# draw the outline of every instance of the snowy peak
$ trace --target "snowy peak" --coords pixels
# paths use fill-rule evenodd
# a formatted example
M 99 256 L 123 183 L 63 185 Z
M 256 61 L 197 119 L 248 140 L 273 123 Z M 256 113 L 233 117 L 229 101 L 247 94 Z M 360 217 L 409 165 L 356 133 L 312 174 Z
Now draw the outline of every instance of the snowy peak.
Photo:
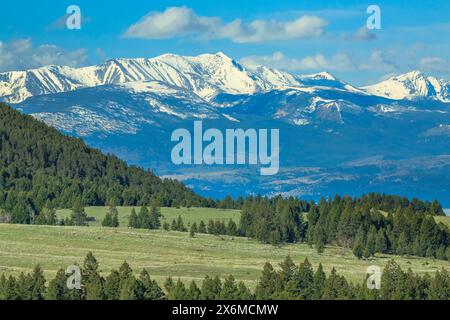
M 302 76 L 303 79 L 320 80 L 329 80 L 333 81 L 337 80 L 334 76 L 327 72 L 322 72 L 318 73 L 309 75 Z
M 390 78 L 377 84 L 370 86 L 364 88 L 368 93 L 396 100 L 409 99 L 409 100 L 421 98 L 430 98 L 443 101 L 444 102 L 449 102 L 450 97 L 449 92 L 449 83 L 443 80 L 438 80 L 433 77 L 427 77 L 419 71 L 413 71 Z
M 411 72 L 391 78 L 380 83 L 360 89 L 338 79 L 326 71 L 310 75 L 296 76 L 289 73 L 263 66 L 251 67 L 245 67 L 222 52 L 213 54 L 204 54 L 196 56 L 183 56 L 172 54 L 166 54 L 152 58 L 117 59 L 109 60 L 99 65 L 80 68 L 74 68 L 62 66 L 49 66 L 31 70 L 0 73 L 0 100 L 15 104 L 22 102 L 31 97 L 73 91 L 83 88 L 88 88 L 106 85 L 117 85 L 135 82 L 159 82 L 182 91 L 189 91 L 206 101 L 211 101 L 220 94 L 241 95 L 250 95 L 261 92 L 294 88 L 300 90 L 327 90 L 342 91 L 366 95 L 369 94 L 398 100 L 405 99 L 428 98 L 446 102 L 450 102 L 450 82 L 426 76 L 417 71 Z
M 81 68 L 74 68 L 51 66 L 33 70 L 4 73 L 0 74 L 0 99 L 10 103 L 19 103 L 32 96 L 41 95 L 71 91 L 83 88 L 140 81 L 159 81 L 184 90 L 190 90 L 202 98 L 208 100 L 221 93 L 236 94 L 252 94 L 259 91 L 268 90 L 285 86 L 298 85 L 293 76 L 269 69 L 262 69 L 258 72 L 252 72 L 221 52 L 214 54 L 204 54 L 192 57 L 167 54 L 149 59 L 140 58 L 136 59 L 113 59 L 99 65 Z

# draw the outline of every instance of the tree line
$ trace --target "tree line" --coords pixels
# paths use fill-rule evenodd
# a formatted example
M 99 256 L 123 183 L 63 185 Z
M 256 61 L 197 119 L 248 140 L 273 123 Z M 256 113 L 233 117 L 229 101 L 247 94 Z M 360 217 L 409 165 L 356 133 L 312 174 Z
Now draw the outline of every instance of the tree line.
M 306 205 L 298 199 L 277 197 L 272 198 L 258 197 L 249 197 L 244 202 L 239 227 L 239 233 L 244 236 L 255 238 L 264 243 L 274 244 L 304 242 L 316 247 L 320 254 L 324 249 L 325 245 L 330 244 L 352 249 L 357 258 L 366 258 L 378 253 L 385 253 L 450 259 L 450 233 L 448 227 L 442 223 L 436 223 L 434 216 L 441 215 L 442 207 L 437 201 L 430 203 L 420 201 L 415 198 L 411 201 L 398 197 L 372 194 L 358 198 L 336 196 L 331 199 L 322 198 L 317 204 L 312 201 Z
M 127 262 L 123 263 L 118 270 L 112 270 L 106 277 L 100 272 L 98 262 L 92 253 L 88 253 L 81 268 L 81 284 L 79 289 L 69 289 L 67 284 L 70 276 L 62 268 L 57 272 L 54 278 L 47 282 L 42 269 L 38 266 L 29 274 L 21 273 L 18 277 L 0 275 L 0 300 L 195 300 L 346 300 L 350 299 L 365 300 L 450 300 L 450 276 L 447 270 L 443 269 L 435 272 L 434 276 L 414 274 L 410 268 L 406 272 L 393 260 L 389 261 L 382 272 L 380 289 L 368 289 L 367 279 L 357 284 L 347 281 L 345 277 L 338 275 L 334 267 L 327 276 L 321 264 L 315 269 L 307 259 L 297 266 L 289 256 L 275 269 L 270 263 L 266 263 L 254 291 L 250 290 L 243 281 L 237 281 L 231 274 L 222 280 L 218 276 L 212 277 L 206 276 L 200 285 L 193 281 L 186 284 L 179 279 L 175 281 L 170 277 L 166 279 L 162 288 L 156 281 L 152 280 L 147 270 L 143 269 L 137 277 Z

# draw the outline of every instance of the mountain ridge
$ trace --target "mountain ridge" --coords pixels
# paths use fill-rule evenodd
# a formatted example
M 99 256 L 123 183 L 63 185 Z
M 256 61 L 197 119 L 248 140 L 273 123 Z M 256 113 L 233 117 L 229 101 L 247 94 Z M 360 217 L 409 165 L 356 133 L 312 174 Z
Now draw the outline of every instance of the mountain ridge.
M 450 85 L 448 81 L 424 76 L 419 72 L 415 71 L 393 77 L 389 79 L 373 85 L 358 88 L 338 79 L 326 71 L 311 75 L 296 75 L 264 66 L 248 67 L 234 60 L 223 53 L 219 52 L 215 54 L 203 54 L 196 56 L 184 56 L 172 54 L 165 54 L 152 58 L 118 58 L 109 60 L 97 65 L 75 68 L 54 65 L 22 71 L 12 71 L 0 73 L 0 99 L 8 103 L 21 103 L 30 97 L 72 91 L 83 88 L 140 81 L 160 81 L 184 89 L 190 90 L 203 99 L 210 100 L 217 95 L 222 93 L 231 94 L 252 94 L 274 90 L 282 90 L 287 88 L 326 87 L 369 94 L 397 100 L 406 99 L 413 99 L 419 97 L 432 98 L 445 102 L 450 101 Z

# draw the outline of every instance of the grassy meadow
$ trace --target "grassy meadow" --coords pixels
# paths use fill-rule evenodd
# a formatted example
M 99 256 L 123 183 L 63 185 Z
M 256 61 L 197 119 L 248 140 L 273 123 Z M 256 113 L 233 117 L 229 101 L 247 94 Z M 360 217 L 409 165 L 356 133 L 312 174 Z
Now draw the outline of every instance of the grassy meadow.
M 169 276 L 188 281 L 192 279 L 201 280 L 206 274 L 224 277 L 232 273 L 237 279 L 245 281 L 252 288 L 260 275 L 264 263 L 268 261 L 276 265 L 289 254 L 297 264 L 307 257 L 315 267 L 321 262 L 328 273 L 334 267 L 351 281 L 363 281 L 368 266 L 375 265 L 382 267 L 393 257 L 405 269 L 409 268 L 418 273 L 431 273 L 444 267 L 450 270 L 450 262 L 426 258 L 379 255 L 367 260 L 358 260 L 350 250 L 327 246 L 323 255 L 318 253 L 305 244 L 292 244 L 280 246 L 265 245 L 251 239 L 235 237 L 204 235 L 198 234 L 192 239 L 188 233 L 171 232 L 160 230 L 140 230 L 126 228 L 127 216 L 132 208 L 119 208 L 122 226 L 117 229 L 98 227 L 106 208 L 87 208 L 87 214 L 100 217 L 88 227 L 39 226 L 0 224 L 0 273 L 13 274 L 30 271 L 38 263 L 44 268 L 47 277 L 53 277 L 57 270 L 75 263 L 82 263 L 87 252 L 92 251 L 99 261 L 102 272 L 108 273 L 111 269 L 119 267 L 125 259 L 137 273 L 145 267 L 157 281 L 162 282 Z M 186 222 L 214 219 L 236 219 L 239 215 L 235 210 L 194 209 L 162 209 L 165 219 L 170 220 L 182 215 Z M 58 211 L 61 216 L 69 211 Z
M 162 207 L 161 212 L 162 216 L 161 220 L 161 224 L 166 222 L 170 224 L 175 219 L 181 216 L 186 226 L 195 222 L 198 223 L 203 220 L 206 225 L 209 220 L 217 220 L 227 222 L 231 219 L 235 221 L 238 225 L 240 217 L 240 210 L 228 210 L 204 208 L 168 208 Z M 102 221 L 106 214 L 108 207 L 85 207 L 86 214 L 94 221 L 90 221 L 89 226 L 101 226 Z M 128 222 L 131 211 L 133 207 L 117 207 L 119 214 L 119 224 L 124 227 L 128 226 Z M 72 210 L 68 209 L 62 209 L 57 211 L 58 220 L 70 216 Z M 138 215 L 140 207 L 134 207 Z

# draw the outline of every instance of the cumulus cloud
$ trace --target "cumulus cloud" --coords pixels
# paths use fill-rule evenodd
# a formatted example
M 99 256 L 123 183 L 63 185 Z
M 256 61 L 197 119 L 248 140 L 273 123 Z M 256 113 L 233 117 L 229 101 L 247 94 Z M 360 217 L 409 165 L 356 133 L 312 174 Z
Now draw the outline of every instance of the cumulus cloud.
M 37 46 L 38 47 L 33 46 L 31 39 L 20 39 L 4 43 L 0 41 L 0 71 L 24 70 L 25 69 L 35 68 L 47 65 L 55 65 L 78 66 L 86 62 L 87 58 L 86 50 L 80 49 L 72 51 L 67 51 L 57 46 L 48 44 Z
M 287 57 L 281 52 L 276 52 L 272 55 L 268 56 L 251 56 L 245 57 L 240 60 L 241 63 L 249 67 L 254 67 L 262 65 L 278 69 L 290 71 L 317 70 L 324 71 L 322 70 L 337 71 L 350 71 L 356 69 L 350 57 L 346 54 L 342 53 L 338 53 L 328 58 L 321 54 L 317 54 L 313 56 L 308 56 L 301 58 L 293 58 Z
M 133 38 L 154 39 L 164 39 L 175 38 L 185 36 L 192 36 L 207 39 L 229 39 L 234 42 L 239 43 L 254 43 L 268 41 L 274 41 L 294 39 L 305 39 L 318 37 L 323 34 L 327 25 L 327 21 L 319 17 L 305 15 L 290 21 L 264 20 L 260 19 L 249 22 L 244 22 L 240 18 L 225 24 L 220 17 L 207 17 L 197 15 L 192 9 L 185 7 L 171 7 L 162 12 L 152 12 L 145 16 L 138 22 L 130 26 L 124 34 L 125 37 Z

